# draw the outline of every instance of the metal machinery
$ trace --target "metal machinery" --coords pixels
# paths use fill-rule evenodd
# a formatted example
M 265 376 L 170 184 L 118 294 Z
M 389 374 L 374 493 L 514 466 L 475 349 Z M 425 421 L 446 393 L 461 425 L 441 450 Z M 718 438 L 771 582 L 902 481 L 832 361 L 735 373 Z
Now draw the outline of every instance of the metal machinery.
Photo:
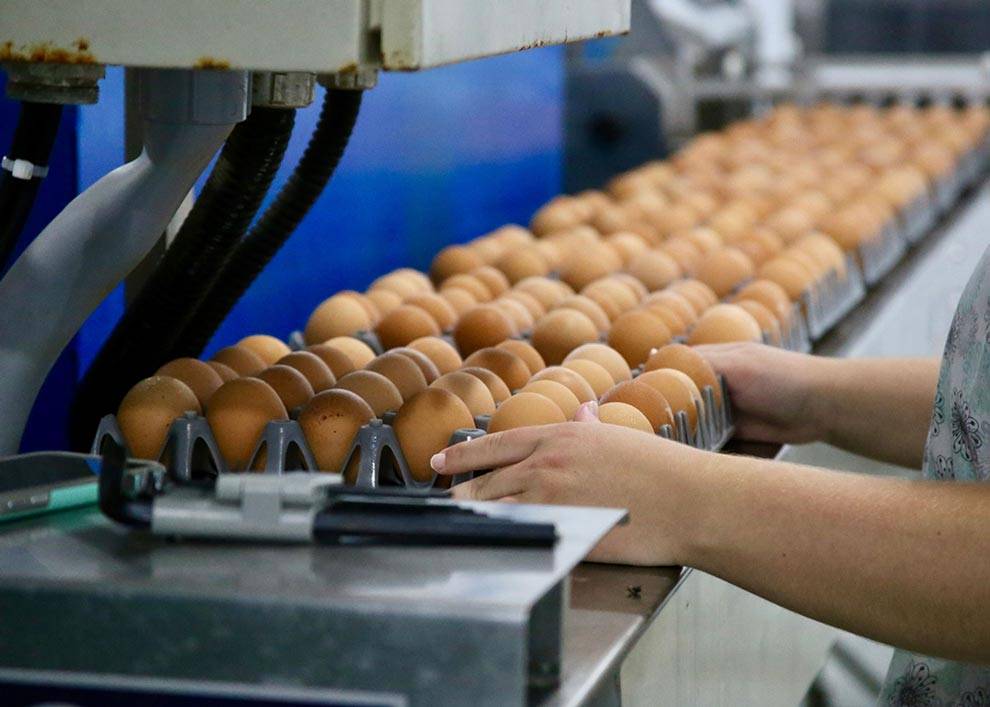
M 178 544 L 126 532 L 90 508 L 26 522 L 0 535 L 0 703 L 30 703 L 56 695 L 73 704 L 133 704 L 154 693 L 162 703 L 231 699 L 250 704 L 518 704 L 555 695 L 566 681 L 569 692 L 593 692 L 598 675 L 569 674 L 563 626 L 570 572 L 604 533 L 623 517 L 617 510 L 523 508 L 488 511 L 554 525 L 558 542 L 550 549 L 446 548 L 340 548 Z M 28 411 L 51 364 L 104 294 L 125 277 L 158 241 L 205 165 L 254 106 L 302 107 L 312 100 L 316 80 L 338 91 L 372 88 L 378 71 L 410 71 L 533 47 L 625 32 L 630 24 L 628 0 L 508 0 L 496 3 L 453 0 L 175 0 L 12 0 L 0 6 L 0 51 L 10 97 L 38 103 L 92 103 L 107 64 L 128 66 L 140 112 L 143 152 L 72 201 L 15 262 L 0 283 L 0 405 L 4 412 L 0 454 L 15 452 Z M 10 160 L 9 170 L 17 179 L 36 175 L 29 160 Z M 274 504 L 293 503 L 284 493 Z

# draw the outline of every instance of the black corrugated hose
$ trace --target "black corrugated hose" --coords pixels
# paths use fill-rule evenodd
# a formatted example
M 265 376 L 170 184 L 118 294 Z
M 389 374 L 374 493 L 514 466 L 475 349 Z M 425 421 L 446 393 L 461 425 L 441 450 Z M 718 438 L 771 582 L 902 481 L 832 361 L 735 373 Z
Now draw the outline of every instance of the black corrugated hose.
M 169 353 L 169 358 L 184 356 L 198 356 L 239 299 L 284 244 L 321 194 L 332 176 L 348 143 L 360 109 L 363 90 L 327 89 L 318 122 L 305 151 L 292 174 L 273 202 L 233 253 L 212 285 L 196 313 L 187 323 L 182 333 Z
M 152 374 L 171 358 L 169 352 L 188 318 L 194 313 L 222 268 L 250 225 L 282 161 L 294 124 L 295 110 L 254 107 L 247 119 L 233 128 L 199 197 L 154 271 L 98 353 L 79 385 L 70 411 L 69 436 L 74 448 L 87 449 L 102 416 L 115 411 L 129 388 L 137 381 Z
M 24 160 L 41 169 L 47 168 L 56 137 L 62 113 L 62 105 L 24 101 L 21 105 L 19 118 L 10 150 L 6 156 L 9 161 Z M 4 271 L 31 211 L 40 184 L 44 176 L 15 176 L 10 169 L 4 168 L 0 174 L 0 272 Z

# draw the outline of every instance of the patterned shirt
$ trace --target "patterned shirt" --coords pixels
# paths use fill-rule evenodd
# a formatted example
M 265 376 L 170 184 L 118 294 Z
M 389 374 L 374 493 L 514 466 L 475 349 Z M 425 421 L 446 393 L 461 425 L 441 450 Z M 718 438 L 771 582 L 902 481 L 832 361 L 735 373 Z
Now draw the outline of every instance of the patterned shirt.
M 949 481 L 990 481 L 990 248 L 981 259 L 960 300 L 946 342 L 923 464 L 925 478 Z M 894 655 L 880 699 L 879 704 L 918 707 L 990 707 L 990 668 L 936 659 L 898 650 Z

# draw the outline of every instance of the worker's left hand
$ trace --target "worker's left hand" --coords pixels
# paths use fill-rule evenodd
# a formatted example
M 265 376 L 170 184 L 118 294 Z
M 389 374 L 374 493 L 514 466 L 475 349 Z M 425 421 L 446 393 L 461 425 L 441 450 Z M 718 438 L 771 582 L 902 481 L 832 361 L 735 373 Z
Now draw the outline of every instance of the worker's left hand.
M 693 456 L 704 454 L 684 445 L 631 429 L 599 423 L 595 403 L 582 405 L 575 422 L 523 428 L 484 436 L 449 448 L 434 457 L 432 464 L 437 472 L 446 475 L 489 469 L 493 471 L 452 488 L 453 498 L 547 504 L 628 508 L 631 522 L 612 531 L 595 549 L 589 559 L 596 561 L 644 565 L 681 564 L 681 538 L 690 524 L 684 520 L 697 484 L 692 468 L 698 466 Z

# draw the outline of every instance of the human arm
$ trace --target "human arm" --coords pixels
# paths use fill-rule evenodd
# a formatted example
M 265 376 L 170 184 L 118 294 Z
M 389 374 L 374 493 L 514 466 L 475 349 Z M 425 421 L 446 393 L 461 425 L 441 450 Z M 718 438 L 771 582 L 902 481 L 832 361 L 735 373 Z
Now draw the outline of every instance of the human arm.
M 608 424 L 568 423 L 490 435 L 446 450 L 438 465 L 443 474 L 495 467 L 497 471 L 454 488 L 454 497 L 629 508 L 632 522 L 611 532 L 592 554 L 594 560 L 648 565 L 681 564 L 704 570 L 802 614 L 884 642 L 931 655 L 972 662 L 990 663 L 990 567 L 990 533 L 990 486 L 862 476 L 707 452 Z
M 799 443 L 823 441 L 859 454 L 909 467 L 920 468 L 932 410 L 939 369 L 939 360 L 924 358 L 862 358 L 842 359 L 805 355 L 756 344 L 728 344 L 696 347 L 718 373 L 724 374 L 736 414 L 736 433 L 739 438 L 778 443 Z

